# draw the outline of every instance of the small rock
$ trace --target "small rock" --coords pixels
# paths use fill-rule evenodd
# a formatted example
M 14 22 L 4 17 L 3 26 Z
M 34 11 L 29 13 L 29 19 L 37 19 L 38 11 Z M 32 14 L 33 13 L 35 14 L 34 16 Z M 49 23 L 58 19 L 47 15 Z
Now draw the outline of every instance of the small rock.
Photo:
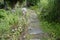
M 23 8 L 21 9 L 24 16 L 25 14 L 26 16 L 27 11 L 27 8 Z
M 29 39 L 32 40 L 41 40 L 39 39 Z

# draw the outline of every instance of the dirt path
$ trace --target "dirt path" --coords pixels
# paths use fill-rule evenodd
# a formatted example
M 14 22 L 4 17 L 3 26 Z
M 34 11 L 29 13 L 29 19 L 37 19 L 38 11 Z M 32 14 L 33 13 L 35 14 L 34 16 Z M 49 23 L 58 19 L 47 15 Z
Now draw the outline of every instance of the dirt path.
M 22 33 L 22 40 L 42 40 L 46 38 L 47 37 L 49 36 L 40 29 L 40 25 L 36 12 L 33 10 L 29 10 L 27 11 L 29 14 L 28 21 L 27 21 L 29 25 L 28 26 L 25 30 L 27 30 Z M 23 39 L 24 35 L 25 37 L 25 39 Z

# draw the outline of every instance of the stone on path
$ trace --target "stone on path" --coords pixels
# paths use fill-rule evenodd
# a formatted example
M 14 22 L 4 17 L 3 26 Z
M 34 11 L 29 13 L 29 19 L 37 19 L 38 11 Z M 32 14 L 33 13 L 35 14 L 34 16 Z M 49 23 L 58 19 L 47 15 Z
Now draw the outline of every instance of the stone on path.
M 32 40 L 41 40 L 39 39 L 29 39 Z
M 28 33 L 31 34 L 38 34 L 43 32 L 39 29 L 41 28 L 31 28 L 33 27 L 29 28 L 30 29 Z

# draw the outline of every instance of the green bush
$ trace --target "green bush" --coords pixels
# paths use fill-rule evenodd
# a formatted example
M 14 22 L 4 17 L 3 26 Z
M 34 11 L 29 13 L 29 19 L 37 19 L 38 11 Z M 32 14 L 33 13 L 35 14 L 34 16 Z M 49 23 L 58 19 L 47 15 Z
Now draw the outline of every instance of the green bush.
M 41 15 L 42 19 L 46 20 L 44 21 L 53 22 L 60 22 L 59 19 L 60 21 L 60 13 L 59 15 L 60 11 L 59 6 L 60 2 L 59 4 L 58 0 L 57 1 L 55 0 L 44 0 L 46 1 L 42 0 L 40 2 L 41 13 L 42 17 Z M 47 5 L 48 5 L 48 6 L 47 7 Z
M 27 0 L 27 3 L 29 3 L 29 5 L 37 5 L 38 2 L 40 2 L 40 0 Z
M 44 30 L 45 31 L 51 34 L 52 35 L 53 35 L 52 39 L 54 37 L 55 38 L 59 38 L 60 36 L 60 31 L 59 33 L 60 29 L 60 20 L 59 22 L 60 18 L 60 7 L 59 9 L 60 5 L 59 6 L 60 2 L 59 2 L 60 0 L 44 0 L 40 0 L 40 10 L 39 19 L 40 19 L 42 23 L 41 22 L 42 26 L 42 27 Z
M 17 12 L 12 12 L 12 11 L 5 11 L 6 10 L 0 9 L 0 40 L 9 40 L 9 39 L 15 40 L 14 38 L 16 37 L 17 40 L 18 40 L 18 36 L 20 36 L 20 32 L 22 31 L 18 28 L 19 27 L 18 23 L 19 24 L 19 17 L 20 17 L 21 12 L 17 10 Z M 17 28 L 16 32 L 14 29 Z M 18 13 L 17 13 L 18 12 Z M 22 24 L 23 25 L 23 24 Z M 20 26 L 21 26 L 21 25 Z M 14 30 L 14 31 L 13 31 Z M 14 36 L 13 36 L 14 35 Z M 11 38 L 12 37 L 12 38 Z
M 0 25 L 0 28 L 2 27 L 2 28 L 5 28 L 6 30 L 8 30 L 10 26 L 10 23 L 12 25 L 14 22 L 15 18 L 14 18 L 15 15 L 11 14 L 11 13 L 4 10 L 0 10 L 0 23 L 1 25 Z M 17 17 L 16 17 L 17 18 Z M 17 20 L 18 20 L 18 19 Z M 15 21 L 16 22 L 16 21 Z M 7 29 L 6 28 L 7 28 Z

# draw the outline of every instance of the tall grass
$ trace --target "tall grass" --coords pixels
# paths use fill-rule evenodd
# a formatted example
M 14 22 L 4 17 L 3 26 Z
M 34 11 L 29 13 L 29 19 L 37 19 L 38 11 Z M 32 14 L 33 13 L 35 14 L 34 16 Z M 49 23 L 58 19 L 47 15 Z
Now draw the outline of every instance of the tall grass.
M 27 22 L 24 23 L 25 19 L 24 21 L 23 18 L 22 13 L 20 9 L 16 9 L 15 12 L 8 10 L 8 11 L 1 9 L 0 10 L 0 40 L 18 40 L 20 36 L 20 33 L 24 30 L 22 28 L 26 25 L 23 25 Z

